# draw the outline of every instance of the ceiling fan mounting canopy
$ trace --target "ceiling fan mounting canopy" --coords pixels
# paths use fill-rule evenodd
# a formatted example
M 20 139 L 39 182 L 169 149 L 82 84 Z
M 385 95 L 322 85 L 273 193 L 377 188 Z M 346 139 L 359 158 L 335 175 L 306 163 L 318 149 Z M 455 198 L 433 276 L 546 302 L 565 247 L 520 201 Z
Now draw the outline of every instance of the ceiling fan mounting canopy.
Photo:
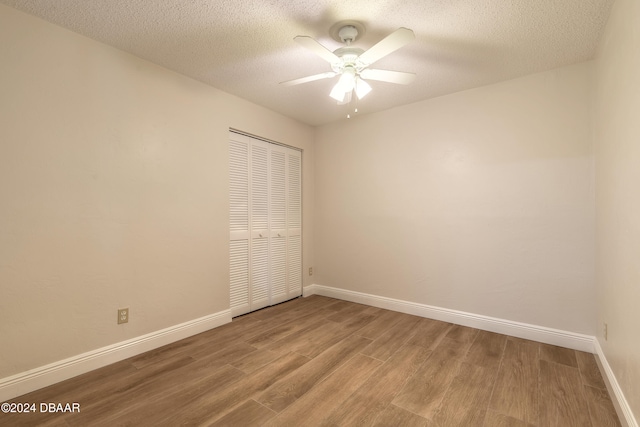
M 344 28 L 349 27 L 353 27 L 356 31 L 355 35 L 351 41 L 354 42 L 365 35 L 366 29 L 362 23 L 358 21 L 352 20 L 342 20 L 332 25 L 329 31 L 331 38 L 338 42 L 342 43 L 346 43 L 340 34 L 340 31 Z M 344 30 L 347 31 L 354 31 L 352 30 Z
M 281 84 L 288 86 L 334 77 L 340 75 L 340 79 L 329 95 L 340 103 L 348 103 L 351 99 L 351 95 L 354 90 L 359 100 L 371 91 L 370 86 L 365 79 L 401 84 L 409 84 L 415 78 L 415 74 L 404 72 L 374 69 L 367 68 L 373 63 L 404 46 L 413 40 L 415 36 L 412 30 L 405 28 L 398 29 L 367 50 L 350 46 L 358 37 L 364 33 L 364 26 L 356 21 L 342 21 L 332 27 L 331 34 L 333 38 L 347 45 L 332 52 L 314 39 L 307 36 L 298 36 L 293 39 L 297 42 L 330 63 L 332 71 L 283 82 Z
M 352 25 L 346 25 L 338 30 L 338 35 L 341 41 L 349 46 L 353 41 L 355 41 L 358 35 L 358 31 L 356 27 Z

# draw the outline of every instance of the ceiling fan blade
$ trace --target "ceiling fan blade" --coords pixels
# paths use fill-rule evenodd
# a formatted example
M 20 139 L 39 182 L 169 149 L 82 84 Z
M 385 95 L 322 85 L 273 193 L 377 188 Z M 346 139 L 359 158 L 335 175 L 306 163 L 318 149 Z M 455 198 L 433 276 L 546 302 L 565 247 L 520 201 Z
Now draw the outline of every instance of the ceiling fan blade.
M 301 78 L 296 79 L 282 82 L 280 84 L 284 86 L 291 86 L 295 85 L 314 81 L 333 77 L 337 74 L 334 72 L 326 72 L 324 73 L 318 74 Z
M 339 57 L 329 50 L 314 39 L 308 36 L 296 36 L 294 39 L 297 43 L 310 50 L 328 62 L 332 64 L 340 61 Z
M 365 66 L 370 65 L 387 55 L 404 46 L 416 38 L 412 30 L 402 27 L 401 27 L 376 44 L 359 56 L 358 61 L 365 65 Z
M 364 79 L 374 80 L 405 85 L 411 83 L 416 78 L 416 74 L 412 73 L 395 71 L 376 69 L 365 69 L 360 73 L 360 77 Z

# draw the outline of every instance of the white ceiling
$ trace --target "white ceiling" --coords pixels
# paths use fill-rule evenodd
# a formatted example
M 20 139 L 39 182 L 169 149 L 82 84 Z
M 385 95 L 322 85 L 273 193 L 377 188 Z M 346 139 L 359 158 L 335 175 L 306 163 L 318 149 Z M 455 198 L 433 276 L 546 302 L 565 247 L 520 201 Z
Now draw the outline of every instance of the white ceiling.
M 416 41 L 375 63 L 373 67 L 417 73 L 416 81 L 407 86 L 370 81 L 373 91 L 358 103 L 360 115 L 591 59 L 614 0 L 266 0 L 0 0 L 1 2 L 163 66 L 308 124 L 319 125 L 346 118 L 350 106 L 338 106 L 328 95 L 336 80 L 323 80 L 290 87 L 279 86 L 279 82 L 331 70 L 329 64 L 293 41 L 296 35 L 312 36 L 332 51 L 341 45 L 329 36 L 329 29 L 339 20 L 357 20 L 365 25 L 366 34 L 353 45 L 367 49 L 399 27 L 407 27 L 415 31 Z

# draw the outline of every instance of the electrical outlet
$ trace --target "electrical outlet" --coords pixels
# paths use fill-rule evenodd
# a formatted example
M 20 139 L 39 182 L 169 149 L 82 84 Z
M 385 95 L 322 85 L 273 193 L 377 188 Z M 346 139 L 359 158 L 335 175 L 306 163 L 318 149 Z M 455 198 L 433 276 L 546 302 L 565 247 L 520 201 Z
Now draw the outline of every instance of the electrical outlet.
M 117 323 L 119 324 L 128 323 L 129 319 L 129 309 L 127 308 L 120 308 L 122 309 L 118 309 L 118 314 Z
M 606 323 L 604 323 L 603 334 L 605 341 L 608 340 L 608 324 Z
M 309 276 L 312 276 L 313 274 L 313 268 L 311 267 L 309 267 Z

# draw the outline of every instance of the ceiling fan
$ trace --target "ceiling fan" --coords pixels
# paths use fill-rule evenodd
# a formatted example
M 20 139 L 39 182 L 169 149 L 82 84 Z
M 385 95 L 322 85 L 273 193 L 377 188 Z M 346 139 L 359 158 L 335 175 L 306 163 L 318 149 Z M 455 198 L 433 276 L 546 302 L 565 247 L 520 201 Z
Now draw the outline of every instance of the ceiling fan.
M 403 27 L 398 29 L 367 50 L 351 46 L 358 36 L 364 33 L 364 26 L 354 21 L 349 21 L 334 26 L 333 37 L 347 45 L 332 52 L 313 38 L 306 36 L 298 36 L 294 38 L 295 41 L 331 64 L 331 71 L 292 80 L 280 83 L 285 86 L 289 86 L 340 76 L 338 81 L 329 95 L 340 104 L 350 103 L 354 90 L 359 100 L 371 92 L 371 86 L 364 80 L 373 80 L 401 84 L 409 84 L 416 78 L 414 73 L 369 68 L 369 66 L 382 58 L 406 45 L 415 38 L 413 31 Z

